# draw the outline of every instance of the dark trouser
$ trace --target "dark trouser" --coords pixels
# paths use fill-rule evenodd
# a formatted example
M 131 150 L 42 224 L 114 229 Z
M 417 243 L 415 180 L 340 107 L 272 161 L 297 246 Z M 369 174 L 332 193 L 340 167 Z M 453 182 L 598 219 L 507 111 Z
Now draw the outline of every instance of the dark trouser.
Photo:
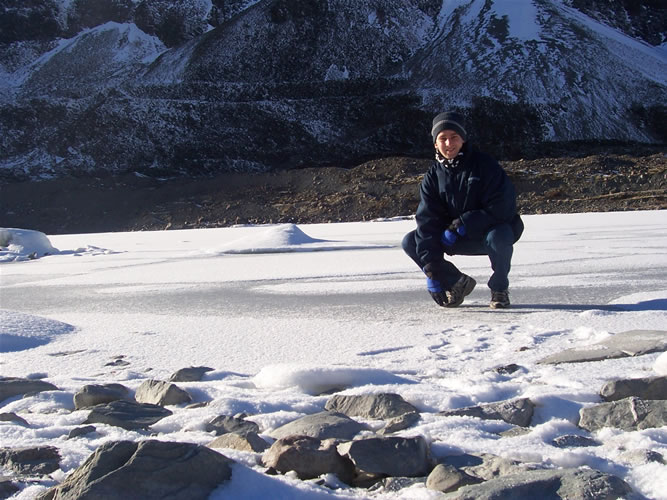
M 488 282 L 489 288 L 494 291 L 500 291 L 507 290 L 509 286 L 508 276 L 510 271 L 514 242 L 520 237 L 522 228 L 515 234 L 510 224 L 501 224 L 491 228 L 481 240 L 472 240 L 465 238 L 460 238 L 451 246 L 442 246 L 443 254 L 454 255 L 488 255 L 490 260 L 493 272 Z M 416 242 L 416 230 L 406 234 L 401 245 L 407 254 L 422 270 L 426 263 L 421 261 L 417 253 Z M 441 280 L 442 287 L 449 290 L 460 277 L 462 273 L 454 264 L 445 260 L 446 280 Z

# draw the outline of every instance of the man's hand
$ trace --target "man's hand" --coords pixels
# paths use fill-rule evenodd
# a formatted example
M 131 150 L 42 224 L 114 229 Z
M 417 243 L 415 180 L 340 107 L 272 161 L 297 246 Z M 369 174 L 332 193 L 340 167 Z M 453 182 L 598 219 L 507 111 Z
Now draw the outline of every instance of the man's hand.
M 460 236 L 465 236 L 466 232 L 466 229 L 461 219 L 455 219 L 450 225 L 443 233 L 441 237 L 441 242 L 446 246 L 452 246 L 457 240 Z

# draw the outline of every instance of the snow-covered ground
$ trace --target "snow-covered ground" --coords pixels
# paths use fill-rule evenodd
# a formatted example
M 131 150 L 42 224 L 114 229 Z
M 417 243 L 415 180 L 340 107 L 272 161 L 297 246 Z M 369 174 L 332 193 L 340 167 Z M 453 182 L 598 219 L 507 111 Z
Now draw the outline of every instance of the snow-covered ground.
M 555 466 L 585 465 L 620 476 L 647 498 L 667 499 L 667 466 L 657 463 L 631 464 L 623 460 L 623 451 L 648 448 L 667 456 L 667 427 L 631 432 L 608 429 L 593 434 L 603 446 L 562 449 L 550 445 L 552 438 L 565 433 L 584 434 L 574 423 L 581 407 L 600 401 L 598 392 L 605 381 L 620 377 L 644 377 L 667 371 L 665 355 L 654 354 L 592 363 L 541 365 L 536 361 L 567 348 L 597 343 L 615 333 L 634 329 L 667 330 L 667 219 L 664 211 L 593 214 L 525 216 L 526 233 L 516 246 L 510 287 L 513 306 L 511 310 L 490 310 L 486 282 L 490 272 L 487 257 L 455 257 L 454 262 L 479 282 L 474 292 L 459 309 L 440 309 L 426 293 L 424 277 L 400 248 L 401 237 L 414 227 L 414 219 L 398 219 L 361 223 L 240 227 L 223 229 L 103 234 L 49 235 L 46 243 L 39 233 L 5 231 L 0 262 L 0 376 L 43 378 L 64 390 L 0 401 L 0 412 L 15 412 L 32 422 L 30 429 L 0 421 L 0 446 L 56 445 L 63 456 L 60 480 L 105 441 L 146 438 L 146 434 L 101 425 L 88 439 L 65 440 L 68 432 L 86 419 L 88 411 L 73 411 L 72 395 L 88 383 L 120 382 L 134 390 L 147 378 L 166 380 L 175 370 L 193 365 L 214 367 L 201 382 L 178 384 L 199 401 L 212 401 L 203 408 L 180 410 L 152 427 L 165 439 L 207 444 L 213 437 L 202 430 L 213 416 L 247 412 L 265 433 L 301 415 L 322 410 L 328 396 L 318 394 L 331 387 L 347 386 L 346 393 L 397 392 L 423 412 L 421 421 L 402 435 L 425 435 L 435 456 L 483 452 Z M 265 476 L 256 464 L 257 454 L 223 451 L 237 462 L 232 480 L 211 496 L 223 498 L 396 498 L 395 494 L 345 489 L 332 491 L 285 476 Z M 529 397 L 538 404 L 529 434 L 501 440 L 495 432 L 511 427 L 503 422 L 436 415 L 437 411 L 518 397 Z M 420 484 L 402 492 L 402 498 L 432 498 L 435 494 Z M 491 369 L 514 362 L 523 368 L 511 375 L 502 375 Z M 16 496 L 30 499 L 44 486 L 29 486 Z

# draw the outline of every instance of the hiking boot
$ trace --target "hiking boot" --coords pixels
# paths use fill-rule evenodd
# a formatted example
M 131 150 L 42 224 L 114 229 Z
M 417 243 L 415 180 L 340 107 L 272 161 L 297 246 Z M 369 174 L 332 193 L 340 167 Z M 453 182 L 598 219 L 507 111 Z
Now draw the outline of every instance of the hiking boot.
M 462 274 L 458 281 L 453 286 L 450 290 L 446 292 L 447 300 L 446 307 L 458 307 L 463 301 L 465 297 L 471 293 L 476 285 L 476 281 L 469 276 Z
M 490 307 L 494 309 L 506 308 L 510 308 L 510 302 L 508 289 L 503 291 L 492 291 L 492 296 L 490 304 Z

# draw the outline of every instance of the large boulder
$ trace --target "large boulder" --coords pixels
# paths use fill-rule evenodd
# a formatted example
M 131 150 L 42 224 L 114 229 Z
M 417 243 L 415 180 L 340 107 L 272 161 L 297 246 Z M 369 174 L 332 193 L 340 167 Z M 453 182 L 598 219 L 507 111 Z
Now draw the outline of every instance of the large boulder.
M 394 437 L 383 437 L 362 439 L 343 443 L 338 446 L 338 452 L 352 461 L 357 469 L 365 473 L 388 476 L 413 477 L 426 475 L 431 471 L 430 452 L 429 447 L 422 436 L 412 438 Z
M 342 457 L 337 451 L 335 440 L 323 440 L 306 436 L 293 436 L 277 440 L 262 457 L 262 461 L 265 466 L 281 473 L 293 471 L 302 479 L 310 479 L 325 474 L 335 474 L 342 482 L 351 483 L 354 473 L 354 466 L 350 460 Z
M 114 383 L 112 384 L 98 385 L 96 384 L 86 385 L 78 392 L 74 396 L 74 404 L 76 409 L 80 409 L 94 406 L 122 399 L 130 398 L 130 390 L 121 384 Z
M 162 406 L 171 405 L 186 404 L 192 402 L 191 396 L 185 391 L 172 383 L 155 380 L 147 380 L 139 386 L 135 394 L 135 399 L 141 403 L 147 403 Z
M 265 451 L 270 445 L 255 432 L 246 432 L 242 434 L 234 433 L 227 433 L 217 437 L 211 442 L 207 446 L 211 448 L 227 448 L 258 453 Z
M 99 448 L 79 467 L 75 470 L 60 484 L 37 498 L 41 500 L 161 500 L 167 498 L 171 500 L 205 500 L 222 483 L 230 479 L 232 472 L 230 459 L 206 447 L 189 443 L 167 442 L 149 440 L 138 442 L 121 441 L 105 443 Z
M 0 465 L 12 470 L 21 475 L 44 475 L 52 473 L 60 468 L 60 455 L 58 449 L 52 446 L 40 446 L 36 447 L 12 448 L 0 448 Z
M 529 426 L 532 418 L 535 406 L 528 398 L 521 398 L 515 400 L 498 402 L 463 408 L 443 411 L 438 413 L 438 415 L 445 416 L 470 416 L 485 419 L 502 420 L 511 424 L 523 427 Z
M 158 405 L 137 403 L 133 401 L 119 400 L 102 405 L 98 405 L 92 408 L 90 413 L 84 424 L 102 423 L 123 428 L 130 430 L 141 429 L 145 429 L 154 424 L 163 418 L 172 415 L 172 412 Z
M 360 423 L 338 412 L 328 412 L 326 411 L 299 418 L 272 431 L 270 435 L 274 438 L 279 439 L 291 436 L 308 436 L 320 439 L 325 439 L 334 438 L 343 440 L 347 440 L 351 439 L 360 432 L 369 428 L 365 425 Z
M 594 405 L 580 410 L 579 427 L 591 431 L 597 430 L 606 427 L 611 427 L 629 431 L 660 427 L 667 425 L 667 400 L 643 400 L 632 397 L 621 400 Z
M 640 399 L 651 400 L 663 400 L 667 399 L 667 376 L 652 377 L 628 379 L 620 379 L 607 382 L 602 388 L 600 392 L 601 397 L 606 401 L 615 401 L 633 396 Z
M 8 377 L 0 378 L 0 402 L 8 398 L 29 393 L 34 393 L 46 391 L 58 390 L 57 386 L 41 380 L 34 380 L 22 378 Z
M 355 416 L 372 419 L 387 419 L 401 416 L 407 413 L 418 413 L 418 410 L 412 405 L 404 400 L 400 395 L 392 393 L 381 393 L 383 394 L 360 395 L 336 395 L 331 397 L 327 402 L 325 406 L 326 410 L 342 413 L 350 417 Z
M 558 500 L 585 499 L 608 500 L 625 498 L 632 493 L 631 487 L 620 478 L 591 469 L 559 469 L 557 470 L 535 470 L 497 478 L 475 485 L 464 486 L 452 493 L 448 493 L 441 498 L 448 500 L 490 500 L 495 499 L 530 500 L 541 499 Z
M 481 479 L 471 476 L 465 472 L 458 469 L 452 466 L 443 464 L 438 464 L 431 472 L 428 477 L 426 483 L 426 487 L 430 489 L 446 493 L 446 492 L 455 491 L 461 487 L 466 485 L 480 483 Z

